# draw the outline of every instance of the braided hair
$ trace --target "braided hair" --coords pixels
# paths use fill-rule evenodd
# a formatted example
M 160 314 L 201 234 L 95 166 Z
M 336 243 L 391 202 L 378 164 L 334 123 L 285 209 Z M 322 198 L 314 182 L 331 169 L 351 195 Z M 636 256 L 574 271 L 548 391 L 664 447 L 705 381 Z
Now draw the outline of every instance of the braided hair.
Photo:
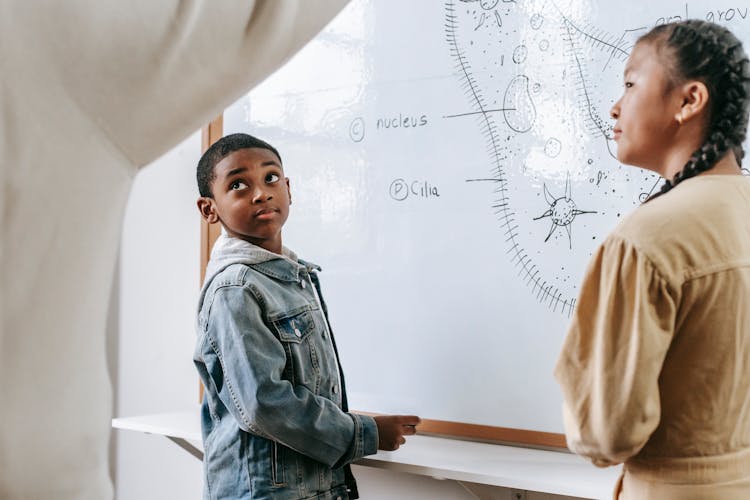
M 709 92 L 708 109 L 708 122 L 704 142 L 700 148 L 693 153 L 681 171 L 676 174 L 672 180 L 666 180 L 659 192 L 650 197 L 647 201 L 665 193 L 682 181 L 712 168 L 731 149 L 740 165 L 744 156 L 743 143 L 746 137 L 750 104 L 750 62 L 742 47 L 742 43 L 727 29 L 714 23 L 697 20 L 689 20 L 657 26 L 637 41 L 654 43 L 658 51 L 665 54 L 671 83 L 677 85 L 688 80 L 699 80 L 706 86 Z

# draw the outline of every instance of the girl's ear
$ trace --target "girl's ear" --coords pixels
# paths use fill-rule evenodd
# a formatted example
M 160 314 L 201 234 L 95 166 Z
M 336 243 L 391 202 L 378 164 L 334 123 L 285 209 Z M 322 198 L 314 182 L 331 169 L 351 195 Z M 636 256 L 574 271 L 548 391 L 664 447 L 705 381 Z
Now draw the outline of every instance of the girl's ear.
M 689 81 L 680 87 L 680 93 L 681 105 L 679 110 L 675 117 L 679 124 L 681 125 L 701 115 L 706 111 L 709 98 L 709 93 L 705 83 L 698 81 Z
M 206 197 L 200 197 L 197 201 L 197 206 L 203 218 L 210 224 L 218 222 L 219 220 L 218 214 L 216 213 L 216 209 L 215 202 L 212 198 Z

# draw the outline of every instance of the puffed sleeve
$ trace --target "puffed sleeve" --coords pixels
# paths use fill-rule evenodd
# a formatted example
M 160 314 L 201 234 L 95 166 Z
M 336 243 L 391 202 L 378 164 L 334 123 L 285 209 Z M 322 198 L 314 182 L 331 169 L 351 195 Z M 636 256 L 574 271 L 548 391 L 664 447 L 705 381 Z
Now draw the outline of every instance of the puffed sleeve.
M 565 432 L 569 448 L 600 466 L 619 464 L 639 452 L 659 423 L 661 414 L 658 379 L 673 333 L 676 311 L 676 292 L 646 255 L 630 243 L 619 237 L 611 237 L 596 251 L 587 270 L 571 324 L 555 369 L 555 375 L 562 389 Z

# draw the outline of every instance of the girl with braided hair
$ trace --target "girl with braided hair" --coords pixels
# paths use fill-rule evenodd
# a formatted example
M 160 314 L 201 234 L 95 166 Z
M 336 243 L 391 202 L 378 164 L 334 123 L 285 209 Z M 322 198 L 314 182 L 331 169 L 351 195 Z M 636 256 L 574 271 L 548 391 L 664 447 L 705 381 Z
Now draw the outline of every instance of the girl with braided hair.
M 638 40 L 625 67 L 623 96 L 611 108 L 619 161 L 655 171 L 667 179 L 661 190 L 621 222 L 594 254 L 581 287 L 577 307 L 554 372 L 563 391 L 566 438 L 571 449 L 601 467 L 625 463 L 615 491 L 616 500 L 750 499 L 750 179 L 740 174 L 750 103 L 750 64 L 739 40 L 726 29 L 711 23 L 691 20 L 657 27 Z

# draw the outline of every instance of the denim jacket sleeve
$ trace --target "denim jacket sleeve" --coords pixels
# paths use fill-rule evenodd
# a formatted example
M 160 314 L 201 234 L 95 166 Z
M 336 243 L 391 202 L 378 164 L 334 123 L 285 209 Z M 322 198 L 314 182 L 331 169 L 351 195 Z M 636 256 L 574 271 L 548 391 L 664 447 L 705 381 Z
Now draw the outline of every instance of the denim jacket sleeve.
M 305 386 L 295 385 L 282 377 L 286 362 L 285 349 L 263 320 L 260 306 L 249 286 L 230 285 L 217 288 L 212 301 L 209 317 L 205 325 L 205 339 L 202 349 L 207 371 L 218 396 L 243 430 L 269 438 L 331 467 L 338 467 L 377 451 L 378 435 L 374 420 L 370 417 L 343 412 L 333 401 L 314 393 Z

